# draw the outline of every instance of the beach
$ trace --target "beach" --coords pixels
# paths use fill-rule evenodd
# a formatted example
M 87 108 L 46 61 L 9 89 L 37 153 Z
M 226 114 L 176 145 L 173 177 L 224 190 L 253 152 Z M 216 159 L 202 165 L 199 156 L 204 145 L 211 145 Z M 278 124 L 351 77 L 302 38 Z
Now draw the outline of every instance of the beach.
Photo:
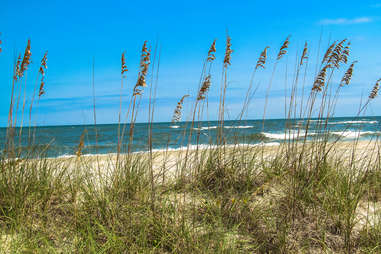
M 73 244 L 76 240 L 55 227 L 67 228 L 78 222 L 75 216 L 81 216 L 81 221 L 91 215 L 99 221 L 102 217 L 102 209 L 110 209 L 110 220 L 115 215 L 119 223 L 126 225 L 133 223 L 134 227 L 147 227 L 142 221 L 147 219 L 154 223 L 165 223 L 159 227 L 178 229 L 185 227 L 197 237 L 225 228 L 224 239 L 226 246 L 236 246 L 237 242 L 245 241 L 240 248 L 245 251 L 252 252 L 278 233 L 280 225 L 269 225 L 269 221 L 277 223 L 290 216 L 294 217 L 289 230 L 284 233 L 291 248 L 303 249 L 318 253 L 323 249 L 320 245 L 303 246 L 303 240 L 307 235 L 311 239 L 321 239 L 329 248 L 334 249 L 344 245 L 344 241 L 332 227 L 350 215 L 351 239 L 361 239 L 365 231 L 380 224 L 381 203 L 377 197 L 381 196 L 381 190 L 370 184 L 377 180 L 372 176 L 378 172 L 374 167 L 379 159 L 379 141 L 342 141 L 341 142 L 279 143 L 250 145 L 204 146 L 192 146 L 188 149 L 166 150 L 125 154 L 88 155 L 22 160 L 16 160 L 15 169 L 29 168 L 32 174 L 43 174 L 50 179 L 52 191 L 67 195 L 65 188 L 74 188 L 76 195 L 74 200 L 63 200 L 54 194 L 49 199 L 50 213 L 56 214 L 56 220 L 48 223 L 54 232 L 54 241 L 61 242 L 64 236 Z M 15 243 L 25 238 L 22 234 L 7 231 L 0 236 L 0 243 L 4 250 L 12 248 Z M 225 220 L 230 224 L 239 219 L 239 231 L 221 225 L 213 220 Z M 345 202 L 352 202 L 361 189 L 361 197 L 352 211 Z M 348 197 L 344 190 L 339 189 L 347 184 L 354 186 Z M 155 215 L 147 210 L 151 205 L 160 210 L 160 215 Z M 328 163 L 332 168 L 319 167 L 319 163 Z M 32 212 L 27 218 L 39 221 Z M 167 224 L 158 218 L 166 218 L 173 223 Z M 294 174 L 310 175 L 306 179 L 298 177 Z M 310 196 L 311 200 L 307 197 L 297 197 L 297 193 Z M 325 231 L 324 240 L 318 235 Z M 137 221 L 129 222 L 132 215 Z M 307 184 L 302 190 L 297 186 Z M 326 150 L 327 155 L 317 153 Z M 249 229 L 256 224 L 257 230 Z M 303 150 L 303 159 L 298 158 Z M 315 171 L 321 171 L 320 175 L 315 175 Z M 345 217 L 335 217 L 338 213 Z M 336 212 L 339 207 L 344 211 Z M 175 236 L 178 241 L 183 237 Z M 317 220 L 323 221 L 317 226 Z M 199 218 L 193 223 L 194 217 Z M 344 201 L 342 206 L 337 205 Z M 65 209 L 71 207 L 72 211 Z
M 290 143 L 292 144 L 272 142 L 274 143 L 228 145 L 219 147 L 214 145 L 195 145 L 174 149 L 153 150 L 152 153 L 148 152 L 136 152 L 129 154 L 89 154 L 80 156 L 72 155 L 46 159 L 49 163 L 66 165 L 70 168 L 75 168 L 79 165 L 95 175 L 100 174 L 104 177 L 109 176 L 113 170 L 117 167 L 119 161 L 119 166 L 123 166 L 126 160 L 137 160 L 148 162 L 152 159 L 152 168 L 156 177 L 164 175 L 167 180 L 178 178 L 182 168 L 192 169 L 194 163 L 203 160 L 207 160 L 208 156 L 213 155 L 213 151 L 223 150 L 224 157 L 227 161 L 230 157 L 246 156 L 250 158 L 254 157 L 259 163 L 265 162 L 269 162 L 277 157 L 283 158 L 287 151 L 297 153 L 304 149 L 306 157 L 310 156 L 312 152 L 316 152 L 316 147 L 319 143 L 306 142 L 305 144 L 301 143 Z M 377 158 L 380 146 L 380 142 L 376 140 L 360 140 L 355 141 L 344 141 L 332 142 L 325 144 L 326 152 L 330 159 L 346 164 L 352 163 L 360 167 L 364 168 L 366 163 L 374 162 Z M 146 162 L 146 173 L 150 173 L 151 164 Z M 184 165 L 184 157 L 188 157 L 187 165 Z M 189 170 L 185 170 L 185 174 L 189 174 Z

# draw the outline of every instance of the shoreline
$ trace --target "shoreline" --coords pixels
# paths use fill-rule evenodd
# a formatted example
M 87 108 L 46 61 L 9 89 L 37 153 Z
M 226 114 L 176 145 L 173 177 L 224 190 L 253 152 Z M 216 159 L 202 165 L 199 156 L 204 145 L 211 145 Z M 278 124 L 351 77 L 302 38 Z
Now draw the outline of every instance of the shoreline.
M 152 149 L 152 153 L 154 154 L 169 153 L 184 152 L 188 150 L 190 151 L 215 149 L 224 147 L 223 145 L 218 146 L 213 144 L 199 144 L 197 145 L 193 144 L 188 146 L 182 146 L 178 148 L 158 148 Z M 286 146 L 289 144 L 292 145 L 302 146 L 303 142 L 292 141 L 289 143 L 286 141 L 282 142 L 265 142 L 254 144 L 245 143 L 231 144 L 226 144 L 225 148 L 231 149 L 233 148 L 237 148 L 241 149 L 250 148 L 275 147 Z M 353 145 L 357 143 L 357 148 L 361 149 L 365 149 L 369 144 L 375 144 L 379 141 L 376 139 L 365 139 L 363 140 L 350 140 L 328 141 L 326 145 L 333 145 L 339 148 L 343 148 L 349 145 Z M 111 157 L 119 155 L 115 152 L 110 153 L 94 153 L 82 154 L 81 157 Z M 68 159 L 77 158 L 77 155 L 73 154 L 67 154 L 54 157 L 49 157 L 35 158 L 38 159 Z M 148 154 L 151 152 L 146 150 L 144 151 L 138 151 L 129 153 L 133 155 Z M 316 141 L 306 141 L 304 144 L 308 146 L 315 143 L 319 143 Z M 120 153 L 119 156 L 126 156 L 128 153 Z
M 192 167 L 192 164 L 201 159 L 206 159 L 217 146 L 208 146 L 197 149 L 193 149 L 161 150 L 152 152 L 152 167 L 155 175 L 160 175 L 164 174 L 171 177 L 176 176 L 183 168 L 184 157 L 188 156 L 186 168 Z M 381 144 L 376 140 L 372 141 L 357 141 L 359 142 L 345 141 L 327 143 L 328 157 L 345 162 L 361 162 L 364 158 L 372 160 L 379 150 Z M 110 154 L 95 154 L 85 155 L 78 157 L 74 155 L 65 157 L 53 158 L 36 159 L 37 163 L 45 160 L 52 163 L 61 163 L 66 164 L 69 169 L 74 170 L 79 165 L 83 166 L 96 175 L 100 172 L 102 176 L 108 175 L 115 169 L 118 156 L 115 152 Z M 253 159 L 256 155 L 259 162 L 267 162 L 276 157 L 285 155 L 285 149 L 289 148 L 286 143 L 279 144 L 266 145 L 226 146 L 224 153 L 224 158 L 229 158 L 229 156 L 248 156 L 248 159 Z M 151 157 L 149 152 L 130 153 L 131 158 L 136 159 L 147 164 L 145 170 L 149 171 L 149 162 Z M 310 156 L 317 152 L 319 148 L 319 144 L 305 143 L 305 156 Z M 300 152 L 303 144 L 290 143 L 296 152 Z M 119 154 L 121 166 L 129 154 Z

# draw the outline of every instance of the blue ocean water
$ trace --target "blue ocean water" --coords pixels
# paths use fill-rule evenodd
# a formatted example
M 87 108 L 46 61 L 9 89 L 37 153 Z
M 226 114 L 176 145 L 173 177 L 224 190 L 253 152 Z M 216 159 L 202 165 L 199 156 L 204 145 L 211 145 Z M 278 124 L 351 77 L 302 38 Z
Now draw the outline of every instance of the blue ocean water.
M 328 136 L 322 134 L 322 128 L 329 131 L 328 139 L 353 140 L 357 138 L 361 140 L 377 138 L 381 133 L 381 117 L 338 117 L 320 121 L 315 119 L 309 120 L 308 132 L 306 133 L 307 120 L 303 119 L 288 120 L 282 119 L 226 121 L 223 130 L 226 144 L 242 143 L 247 144 L 258 144 L 262 142 L 274 144 L 293 139 L 299 140 L 320 138 Z M 20 129 L 14 129 L 15 134 L 14 141 L 15 146 L 21 145 L 22 151 L 35 151 L 48 157 L 56 157 L 70 155 L 74 155 L 77 150 L 81 135 L 84 133 L 84 143 L 83 154 L 104 154 L 117 152 L 118 136 L 118 124 L 104 124 L 102 125 L 46 126 L 27 128 L 23 128 L 21 136 L 19 136 Z M 171 123 L 152 123 L 151 129 L 152 133 L 152 145 L 154 150 L 167 149 L 178 149 L 185 146 L 198 144 L 203 145 L 215 144 L 218 131 L 218 122 L 214 121 L 207 122 L 195 122 L 193 128 L 189 122 Z M 131 152 L 148 151 L 149 123 L 136 123 L 131 148 Z M 0 146 L 5 149 L 7 141 L 7 128 L 0 128 Z M 122 147 L 122 152 L 127 152 L 129 127 L 128 123 L 125 127 L 125 134 Z

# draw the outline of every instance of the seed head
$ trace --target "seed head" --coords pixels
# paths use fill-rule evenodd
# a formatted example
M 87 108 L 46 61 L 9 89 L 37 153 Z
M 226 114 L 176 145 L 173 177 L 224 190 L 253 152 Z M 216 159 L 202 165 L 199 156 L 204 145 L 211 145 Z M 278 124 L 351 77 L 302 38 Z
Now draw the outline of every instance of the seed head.
M 139 73 L 137 82 L 134 88 L 133 95 L 134 96 L 138 95 L 142 95 L 143 90 L 142 88 L 147 86 L 146 81 L 146 75 L 148 74 L 148 70 L 150 62 L 150 58 L 151 50 L 147 48 L 147 41 L 144 41 L 142 49 L 140 65 L 140 71 Z
M 77 158 L 80 158 L 81 154 L 82 156 L 82 151 L 84 147 L 84 139 L 86 131 L 87 130 L 84 130 L 81 135 L 77 150 L 76 152 Z
M 379 89 L 380 81 L 381 83 L 381 78 L 377 80 L 369 96 L 369 99 L 375 99 L 373 98 L 377 97 Z
M 214 40 L 208 52 L 208 56 L 207 61 L 209 62 L 213 62 L 211 61 L 215 60 L 216 57 L 215 56 L 216 49 L 215 44 L 216 46 L 216 40 Z
M 175 107 L 174 113 L 172 119 L 172 123 L 179 122 L 181 120 L 181 116 L 182 112 L 181 113 L 183 103 L 185 98 L 189 96 L 190 95 L 184 95 L 177 104 L 176 109 Z
M 329 47 L 326 52 L 323 58 L 322 63 L 322 64 L 328 60 L 336 44 L 336 41 L 334 41 Z
M 280 60 L 283 56 L 284 55 L 287 53 L 287 50 L 289 46 L 289 40 L 290 36 L 288 36 L 282 45 L 279 51 L 277 58 L 277 60 Z
M 347 85 L 349 85 L 351 79 L 353 74 L 353 71 L 355 63 L 357 63 L 357 61 L 354 61 L 347 70 L 344 75 L 340 83 L 340 87 L 344 86 L 344 84 Z
M 32 41 L 28 40 L 27 47 L 26 47 L 23 59 L 21 63 L 21 65 L 19 74 L 19 78 L 23 77 L 24 73 L 27 69 L 30 63 L 31 51 L 31 42 Z
M 264 66 L 266 62 L 267 58 L 267 51 L 269 47 L 270 46 L 266 46 L 264 50 L 261 53 L 259 58 L 258 59 L 255 69 L 258 69 L 260 67 L 264 69 L 265 68 Z
M 21 61 L 22 57 L 21 59 L 21 54 L 19 54 L 16 65 L 15 69 L 15 73 L 13 78 L 16 82 L 18 80 L 21 75 L 20 71 Z
M 44 86 L 45 84 L 43 80 L 42 80 L 40 85 L 39 92 L 39 97 L 40 97 L 44 94 L 45 94 Z
M 231 48 L 231 39 L 229 35 L 228 34 L 226 41 L 226 47 L 224 61 L 224 67 L 227 68 L 230 64 L 231 66 L 231 55 L 233 51 Z
M 46 51 L 41 61 L 41 64 L 39 69 L 39 73 L 43 76 L 45 75 L 45 72 L 48 67 L 47 66 L 47 57 L 48 51 Z
M 205 99 L 205 96 L 210 87 L 211 83 L 211 75 L 207 75 L 204 80 L 202 85 L 199 91 L 197 98 L 198 101 Z
M 334 67 L 338 69 L 340 66 L 340 62 L 344 59 L 342 58 L 343 48 L 344 47 L 343 45 L 346 41 L 348 39 L 344 39 L 336 45 L 329 57 L 328 61 L 327 61 L 331 68 Z
M 121 73 L 122 77 L 124 77 L 124 73 L 128 71 L 127 66 L 126 68 L 125 54 L 123 51 L 121 58 Z
M 322 91 L 322 87 L 324 87 L 325 83 L 327 68 L 328 70 L 329 66 L 328 64 L 323 67 L 323 68 L 319 73 L 314 82 L 314 84 L 312 88 L 312 90 L 317 92 Z
M 308 58 L 307 54 L 308 52 L 308 45 L 306 41 L 304 47 L 300 61 L 300 66 L 302 66 L 304 62 L 304 60 L 307 60 Z
M 41 76 L 41 81 L 39 91 L 39 97 L 40 99 L 41 95 L 45 94 L 44 86 L 45 84 L 44 78 L 45 80 L 45 75 L 47 67 L 47 57 L 48 51 L 46 51 L 41 61 L 41 64 L 39 69 L 39 73 L 40 73 L 42 77 Z

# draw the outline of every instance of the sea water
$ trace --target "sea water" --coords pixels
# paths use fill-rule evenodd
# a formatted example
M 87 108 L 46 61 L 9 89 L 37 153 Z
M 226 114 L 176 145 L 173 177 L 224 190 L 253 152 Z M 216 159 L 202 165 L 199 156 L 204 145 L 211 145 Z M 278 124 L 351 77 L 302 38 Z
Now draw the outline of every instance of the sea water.
M 70 156 L 76 154 L 82 133 L 84 138 L 83 154 L 104 154 L 117 152 L 118 141 L 121 145 L 121 152 L 126 152 L 130 143 L 130 152 L 143 152 L 149 149 L 149 137 L 151 132 L 153 150 L 171 150 L 197 146 L 204 147 L 216 145 L 219 133 L 223 132 L 224 144 L 257 144 L 274 145 L 291 140 L 298 141 L 322 139 L 335 140 L 353 140 L 357 139 L 364 140 L 377 138 L 381 133 L 381 117 L 338 117 L 327 119 L 291 119 L 250 120 L 230 121 L 225 121 L 222 131 L 217 121 L 189 122 L 172 123 L 168 122 L 149 123 L 136 123 L 133 129 L 134 133 L 133 138 L 129 138 L 130 124 L 121 124 L 119 129 L 117 124 L 52 126 L 23 127 L 21 139 L 18 135 L 21 129 L 15 128 L 14 145 L 21 147 L 20 151 L 33 151 L 38 154 L 48 157 Z M 7 141 L 7 128 L 0 128 L 0 146 L 5 149 Z M 123 139 L 118 137 L 118 128 L 120 133 L 124 133 Z

